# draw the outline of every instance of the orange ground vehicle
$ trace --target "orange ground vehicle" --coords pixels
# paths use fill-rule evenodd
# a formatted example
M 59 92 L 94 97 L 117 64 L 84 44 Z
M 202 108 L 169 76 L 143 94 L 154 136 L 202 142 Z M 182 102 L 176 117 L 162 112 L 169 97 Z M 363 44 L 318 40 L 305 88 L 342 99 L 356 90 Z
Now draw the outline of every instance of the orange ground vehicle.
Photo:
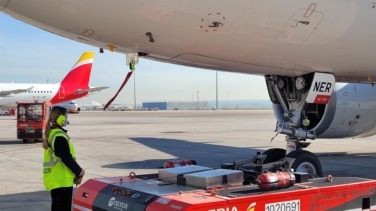
M 17 138 L 22 140 L 25 144 L 29 140 L 39 141 L 43 140 L 45 128 L 46 128 L 46 124 L 51 108 L 51 102 L 45 102 L 43 103 L 17 103 Z

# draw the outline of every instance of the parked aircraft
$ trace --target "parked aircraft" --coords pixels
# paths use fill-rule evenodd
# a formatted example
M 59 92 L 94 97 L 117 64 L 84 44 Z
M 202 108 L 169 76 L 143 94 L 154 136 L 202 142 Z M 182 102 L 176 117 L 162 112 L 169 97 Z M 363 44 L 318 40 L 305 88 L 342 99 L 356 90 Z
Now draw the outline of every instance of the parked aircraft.
M 71 101 L 67 101 L 60 103 L 56 104 L 53 106 L 58 106 L 66 108 L 68 111 L 68 113 L 79 113 L 81 110 L 78 105 L 74 100 L 69 100 Z
M 101 110 L 102 112 L 104 105 L 102 103 L 92 100 L 91 99 L 90 103 L 86 104 L 80 104 L 78 105 L 81 110 L 92 111 Z
M 124 104 L 110 104 L 112 105 L 108 106 L 108 110 L 111 111 L 130 111 L 134 110 L 133 106 L 128 105 Z
M 50 84 L 38 84 L 16 83 L 0 83 L 0 107 L 16 107 L 16 102 L 41 102 L 50 101 L 53 105 L 59 103 L 64 102 L 83 97 L 90 93 L 97 92 L 109 87 L 90 87 L 89 83 L 93 60 L 94 56 L 94 52 L 84 52 L 70 71 L 60 83 Z
M 357 137 L 369 136 L 376 134 L 376 88 L 374 84 L 376 80 L 376 44 L 375 40 L 376 28 L 372 26 L 376 10 L 374 1 L 338 0 L 316 0 L 312 1 L 292 0 L 286 1 L 264 0 L 250 1 L 246 0 L 230 1 L 216 0 L 196 1 L 182 0 L 148 1 L 144 0 L 108 2 L 86 0 L 57 2 L 46 0 L 30 1 L 18 0 L 0 0 L 0 10 L 20 20 L 52 33 L 80 42 L 99 47 L 101 52 L 105 49 L 126 54 L 128 64 L 133 68 L 140 56 L 158 61 L 208 69 L 261 75 L 265 76 L 266 83 L 277 119 L 277 132 L 286 135 L 286 149 L 270 149 L 263 153 L 263 163 L 266 164 L 290 158 L 289 165 L 297 171 L 308 172 L 311 176 L 322 175 L 321 164 L 315 155 L 303 149 L 309 145 L 306 139 Z

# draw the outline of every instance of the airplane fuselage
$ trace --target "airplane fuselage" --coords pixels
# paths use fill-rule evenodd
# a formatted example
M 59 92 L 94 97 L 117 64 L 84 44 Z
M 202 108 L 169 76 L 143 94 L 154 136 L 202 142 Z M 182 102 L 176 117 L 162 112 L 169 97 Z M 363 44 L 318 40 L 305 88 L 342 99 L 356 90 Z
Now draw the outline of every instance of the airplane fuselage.
M 60 84 L 38 84 L 40 85 L 32 84 L 0 84 L 0 92 L 3 91 L 15 89 L 29 89 L 29 90 L 16 94 L 11 94 L 7 96 L 3 97 L 0 97 L 0 106 L 3 107 L 14 107 L 16 106 L 15 102 L 32 103 L 37 102 L 41 102 L 50 101 L 53 97 L 58 92 Z
M 122 1 L 110 2 L 95 0 L 65 1 L 63 6 L 47 0 L 0 0 L 0 10 L 21 20 L 59 35 L 81 42 L 122 53 L 139 53 L 147 58 L 160 61 L 216 70 L 263 75 L 285 75 L 294 76 L 312 72 L 321 72 L 334 73 L 337 81 L 370 82 L 376 80 L 376 60 L 372 58 L 376 53 L 376 43 L 374 39 L 376 32 L 373 22 L 376 15 L 375 3 L 369 0 L 359 1 L 352 0 L 348 1 L 338 0 L 327 1 L 321 0 L 311 1 L 299 0 L 279 1 L 275 0 L 231 1 L 212 0 L 199 2 L 186 0 L 178 1 L 167 0 L 161 1 Z
M 48 101 L 54 104 L 63 102 L 85 96 L 87 92 L 82 93 L 78 95 L 65 90 L 60 84 L 10 84 L 12 83 L 6 84 L 7 83 L 1 84 L 0 82 L 0 93 L 2 91 L 18 89 L 29 89 L 21 93 L 15 94 L 11 94 L 4 97 L 0 97 L 0 107 L 15 107 L 17 102 L 27 103 L 44 102 Z

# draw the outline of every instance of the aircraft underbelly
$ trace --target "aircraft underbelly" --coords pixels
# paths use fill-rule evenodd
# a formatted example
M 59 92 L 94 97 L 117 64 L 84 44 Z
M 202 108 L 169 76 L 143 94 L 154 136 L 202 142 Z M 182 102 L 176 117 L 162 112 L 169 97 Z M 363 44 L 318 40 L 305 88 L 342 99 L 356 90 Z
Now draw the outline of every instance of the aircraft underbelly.
M 320 12 L 309 10 L 304 9 L 300 9 L 295 13 L 293 15 L 282 30 L 277 36 L 276 40 L 281 43 L 292 44 L 301 44 L 306 41 L 309 37 L 317 28 L 321 22 L 323 18 L 323 14 Z M 316 4 L 312 4 L 312 8 L 316 8 Z
M 297 0 L 285 1 L 263 1 L 259 0 L 245 1 L 184 1 L 120 1 L 115 4 L 110 4 L 104 1 L 79 1 L 67 0 L 63 5 L 41 0 L 12 0 L 6 5 L 7 1 L 0 0 L 0 6 L 7 6 L 3 11 L 24 21 L 54 33 L 85 43 L 109 50 L 124 53 L 141 52 L 156 60 L 209 69 L 262 75 L 266 74 L 297 75 L 313 71 L 334 73 L 338 81 L 374 81 L 376 61 L 371 56 L 376 54 L 376 43 L 373 42 L 375 31 L 370 25 L 372 17 L 376 15 L 372 2 L 358 1 L 331 1 L 319 0 L 312 2 Z M 354 76 L 354 70 L 358 73 Z
M 195 54 L 187 54 L 183 54 L 175 57 L 169 61 L 176 63 L 180 63 L 182 64 L 200 68 L 213 69 L 213 70 L 230 71 L 242 73 L 254 74 L 261 75 L 269 74 L 286 75 L 301 75 L 309 72 L 301 71 L 306 69 L 284 69 L 280 67 L 268 66 L 263 65 L 265 64 L 254 63 L 253 64 L 251 60 L 246 62 L 240 62 L 235 59 L 233 61 L 229 60 L 207 57 L 209 56 Z

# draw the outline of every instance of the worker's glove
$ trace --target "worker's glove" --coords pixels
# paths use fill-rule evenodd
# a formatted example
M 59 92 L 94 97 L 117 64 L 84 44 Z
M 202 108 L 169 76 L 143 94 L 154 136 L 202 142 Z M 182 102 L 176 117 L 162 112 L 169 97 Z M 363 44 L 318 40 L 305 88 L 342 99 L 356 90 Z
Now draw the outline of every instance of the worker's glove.
M 77 175 L 74 179 L 74 184 L 76 184 L 76 186 L 80 185 L 82 181 L 83 177 L 85 173 L 85 172 L 83 169 L 78 177 Z
M 75 177 L 74 180 L 74 184 L 76 184 L 76 186 L 80 185 L 82 181 L 83 177 L 84 176 L 77 176 L 79 177 Z

